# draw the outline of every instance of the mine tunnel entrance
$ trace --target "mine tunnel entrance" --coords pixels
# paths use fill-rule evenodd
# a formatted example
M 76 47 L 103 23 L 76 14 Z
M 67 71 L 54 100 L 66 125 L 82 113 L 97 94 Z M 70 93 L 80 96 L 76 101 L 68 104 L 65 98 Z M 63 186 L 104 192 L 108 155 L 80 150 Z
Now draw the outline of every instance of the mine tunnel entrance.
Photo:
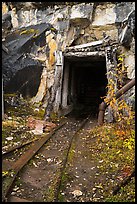
M 105 96 L 107 91 L 106 87 L 108 82 L 107 80 L 106 71 L 106 58 L 104 57 L 94 57 L 94 58 L 90 56 L 91 57 L 82 57 L 78 58 L 74 57 L 69 58 L 65 57 L 64 62 L 63 86 L 62 91 L 62 104 L 63 108 L 71 107 L 70 108 L 70 110 L 83 112 L 90 113 L 94 115 L 95 116 L 97 116 L 98 112 L 99 104 L 104 100 L 100 98 L 104 96 Z

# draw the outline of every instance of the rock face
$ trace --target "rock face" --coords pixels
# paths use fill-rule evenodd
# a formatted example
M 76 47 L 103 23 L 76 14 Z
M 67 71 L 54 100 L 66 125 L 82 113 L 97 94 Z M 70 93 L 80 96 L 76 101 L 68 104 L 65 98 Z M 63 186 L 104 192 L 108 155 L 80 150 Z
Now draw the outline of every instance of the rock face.
M 134 38 L 135 32 L 135 2 L 92 2 L 88 3 L 68 2 L 49 2 L 45 3 L 39 2 L 22 2 L 16 3 L 14 2 L 6 7 L 6 3 L 3 3 L 3 56 L 2 64 L 3 68 L 4 92 L 16 91 L 13 81 L 18 78 L 20 82 L 23 75 L 25 79 L 19 85 L 19 91 L 28 86 L 30 81 L 31 81 L 29 88 L 26 95 L 24 89 L 24 97 L 28 96 L 34 104 L 41 102 L 43 107 L 58 112 L 61 106 L 61 96 L 64 68 L 64 54 L 69 47 L 75 47 L 72 50 L 72 55 L 75 55 L 76 51 L 80 54 L 81 51 L 87 56 L 91 54 L 93 57 L 93 52 L 106 53 L 106 49 L 110 47 L 114 51 L 118 45 L 125 55 L 125 65 L 127 68 L 127 76 L 130 80 L 135 77 L 135 42 Z M 107 39 L 103 41 L 103 45 L 88 46 L 78 49 L 75 48 L 76 45 L 81 45 L 97 41 Z M 35 91 L 31 94 L 31 88 L 34 82 Z M 109 70 L 111 66 L 106 62 L 107 70 Z M 28 66 L 32 72 L 27 70 Z M 31 77 L 36 79 L 32 81 Z M 132 101 L 130 97 L 128 101 Z M 8 24 L 7 29 L 5 25 Z M 106 54 L 103 55 L 107 58 Z M 114 68 L 112 65 L 112 71 Z M 6 48 L 8 52 L 5 51 Z
M 40 82 L 41 75 L 43 68 L 41 63 L 39 60 L 33 59 L 32 55 L 33 56 L 37 57 L 39 50 L 37 49 L 43 45 L 41 44 L 45 42 L 45 39 L 43 35 L 43 34 L 46 30 L 50 30 L 52 26 L 48 24 L 40 24 L 42 25 L 38 25 L 25 28 L 26 29 L 17 30 L 8 35 L 6 39 L 3 43 L 4 46 L 8 49 L 8 53 L 3 52 L 3 75 L 5 92 L 14 92 L 18 91 L 22 93 L 24 97 L 25 96 L 29 95 L 28 96 L 32 97 L 36 95 Z M 26 89 L 30 89 L 29 93 L 27 93 L 26 94 L 24 89 L 26 86 Z M 32 86 L 35 90 L 33 94 L 32 88 Z
M 119 37 L 120 38 L 120 42 L 123 46 L 128 47 L 130 47 L 131 41 L 132 43 L 132 38 L 135 37 L 135 10 L 134 10 L 130 12 L 126 19 L 124 19 L 122 23 L 123 25 L 123 29 Z
M 75 26 L 87 27 L 90 23 L 92 19 L 93 6 L 93 2 L 92 4 L 87 4 L 83 3 L 79 5 L 76 5 L 72 6 L 71 10 L 70 19 L 70 23 Z
M 115 9 L 115 4 L 111 3 L 113 4 L 111 4 L 97 5 L 95 12 L 94 20 L 93 21 L 92 25 L 100 26 L 112 24 L 115 24 L 116 19 L 116 15 L 117 15 L 115 12 L 114 7 Z

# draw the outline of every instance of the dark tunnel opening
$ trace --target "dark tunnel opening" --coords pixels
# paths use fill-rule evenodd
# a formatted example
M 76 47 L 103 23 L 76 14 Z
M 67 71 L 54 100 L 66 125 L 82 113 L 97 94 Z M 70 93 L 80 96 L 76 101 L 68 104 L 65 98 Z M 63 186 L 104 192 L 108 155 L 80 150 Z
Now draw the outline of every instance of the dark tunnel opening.
M 65 59 L 64 66 L 64 72 L 68 72 L 68 81 L 67 106 L 72 105 L 73 107 L 73 111 L 81 111 L 90 113 L 95 116 L 97 116 L 98 112 L 99 105 L 103 100 L 101 97 L 105 96 L 107 91 L 106 87 L 108 82 L 107 80 L 106 71 L 106 61 L 105 57 L 97 57 L 93 59 L 92 57 L 88 57 L 74 58 L 70 59 Z M 63 81 L 65 81 L 65 73 L 64 76 Z

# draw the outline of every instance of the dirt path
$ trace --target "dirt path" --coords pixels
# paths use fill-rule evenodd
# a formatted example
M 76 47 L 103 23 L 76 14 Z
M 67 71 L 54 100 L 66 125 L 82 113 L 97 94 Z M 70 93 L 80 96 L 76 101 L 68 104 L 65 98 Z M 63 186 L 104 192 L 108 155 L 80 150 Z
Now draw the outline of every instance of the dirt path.
M 98 162 L 95 156 L 94 157 L 94 152 L 95 148 L 94 143 L 96 139 L 93 134 L 91 138 L 88 133 L 88 129 L 89 130 L 96 125 L 96 120 L 90 120 L 79 134 L 74 138 L 72 146 L 68 157 L 68 161 L 64 173 L 61 185 L 61 191 L 59 197 L 60 200 L 68 202 L 78 202 L 101 201 L 102 197 L 100 189 L 97 190 L 96 186 L 99 184 L 100 180 L 104 179 L 101 174 L 101 178 L 98 177 Z
M 10 197 L 9 202 L 13 202 L 18 199 L 16 197 L 27 200 L 31 202 L 49 202 L 60 201 L 61 198 L 59 193 L 60 189 L 60 184 L 62 173 L 62 171 L 64 167 L 64 161 L 66 158 L 67 153 L 68 155 L 68 149 L 70 145 L 70 141 L 72 140 L 73 135 L 78 127 L 82 119 L 73 118 L 69 118 L 66 126 L 58 131 L 58 133 L 52 138 L 44 146 L 33 159 L 29 162 L 30 164 L 31 165 L 26 165 L 21 172 L 20 172 Z M 78 164 L 77 168 L 81 170 L 81 164 Z M 70 198 L 73 195 L 69 194 Z M 89 127 L 85 127 L 84 130 L 88 128 Z M 92 124 L 91 120 L 89 124 Z M 88 166 L 89 160 L 87 164 L 86 166 Z M 72 168 L 72 171 L 74 171 L 74 168 Z M 73 141 L 72 143 L 72 148 L 73 146 Z M 71 155 L 71 150 L 70 153 Z M 25 202 L 27 201 L 22 201 Z
M 55 135 L 49 139 L 33 158 L 29 162 L 28 164 L 24 166 L 22 170 L 19 174 L 15 182 L 10 196 L 7 201 L 10 202 L 106 202 L 106 200 L 115 201 L 115 197 L 112 197 L 112 190 L 130 171 L 124 168 L 129 168 L 131 164 L 127 162 L 126 156 L 130 156 L 127 151 L 124 157 L 123 146 L 116 143 L 114 135 L 109 134 L 109 130 L 110 126 L 108 125 L 105 130 L 109 135 L 109 137 L 104 136 L 100 133 L 101 129 L 96 135 L 96 131 L 91 131 L 97 125 L 97 121 L 95 118 L 91 117 L 81 130 L 75 134 L 76 130 L 78 130 L 80 125 L 83 120 L 83 115 L 81 118 L 71 116 L 67 118 L 67 124 L 60 129 L 59 129 Z M 124 200 L 130 199 L 134 199 L 134 191 L 129 194 L 126 193 L 122 194 L 123 189 L 119 194 L 121 200 Z M 134 183 L 134 177 L 133 177 L 130 184 L 132 190 Z M 128 193 L 128 188 L 130 193 L 130 187 L 125 188 Z M 124 195 L 123 199 L 122 199 L 122 195 Z

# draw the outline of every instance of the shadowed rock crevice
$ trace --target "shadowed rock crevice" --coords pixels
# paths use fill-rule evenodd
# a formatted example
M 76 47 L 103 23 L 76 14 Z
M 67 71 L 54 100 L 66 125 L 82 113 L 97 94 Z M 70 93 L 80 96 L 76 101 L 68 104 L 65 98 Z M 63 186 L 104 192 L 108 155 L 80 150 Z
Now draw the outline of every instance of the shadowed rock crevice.
M 22 95 L 24 98 L 31 97 L 31 98 L 36 95 L 40 83 L 40 79 L 42 71 L 42 66 L 38 66 L 34 65 L 35 66 L 30 66 L 26 67 L 23 69 L 17 72 L 13 78 L 12 78 L 8 84 L 5 89 L 5 93 L 14 93 L 16 92 L 22 94 Z

